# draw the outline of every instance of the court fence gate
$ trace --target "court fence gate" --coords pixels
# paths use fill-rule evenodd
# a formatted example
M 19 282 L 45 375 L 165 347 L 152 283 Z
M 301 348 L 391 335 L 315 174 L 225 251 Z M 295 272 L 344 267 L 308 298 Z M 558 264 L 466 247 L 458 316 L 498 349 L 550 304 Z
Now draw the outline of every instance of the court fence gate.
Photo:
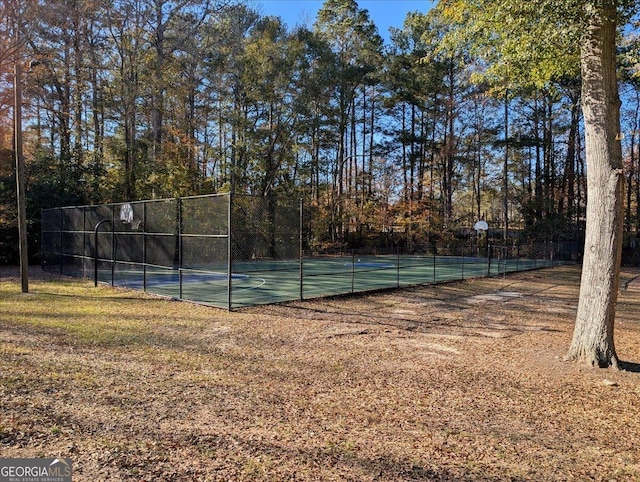
M 558 265 L 576 260 L 577 243 L 542 243 L 484 248 L 474 243 L 462 243 L 407 249 L 398 246 L 372 249 L 345 249 L 325 254 L 312 247 L 308 228 L 309 218 L 302 201 L 283 198 L 220 194 L 100 205 L 53 208 L 42 211 L 42 266 L 44 270 L 77 277 L 91 278 L 96 282 L 137 289 L 166 297 L 210 305 L 229 310 L 250 306 L 472 278 Z

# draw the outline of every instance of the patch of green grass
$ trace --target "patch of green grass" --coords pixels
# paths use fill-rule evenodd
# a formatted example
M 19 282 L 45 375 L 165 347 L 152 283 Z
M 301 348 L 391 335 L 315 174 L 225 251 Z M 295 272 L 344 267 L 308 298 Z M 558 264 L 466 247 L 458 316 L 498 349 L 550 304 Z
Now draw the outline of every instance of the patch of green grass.
M 7 280 L 0 282 L 0 311 L 3 315 L 1 322 L 9 326 L 27 327 L 40 334 L 65 342 L 76 344 L 88 343 L 113 347 L 146 344 L 159 325 L 172 326 L 173 330 L 182 328 L 193 329 L 204 320 L 191 316 L 183 320 L 176 305 L 181 305 L 184 309 L 184 304 L 148 297 L 143 294 L 103 287 L 96 288 L 80 280 L 71 281 L 39 281 L 31 284 L 31 292 L 27 294 L 20 293 L 18 284 Z
M 357 444 L 351 440 L 342 440 L 338 441 L 328 441 L 324 448 L 324 454 L 340 458 L 343 457 L 347 458 L 354 457 L 357 452 Z
M 268 454 L 262 454 L 264 455 L 250 456 L 244 458 L 242 467 L 243 475 L 254 480 L 276 480 L 272 477 L 269 477 L 269 474 L 272 470 L 274 466 L 274 462 Z

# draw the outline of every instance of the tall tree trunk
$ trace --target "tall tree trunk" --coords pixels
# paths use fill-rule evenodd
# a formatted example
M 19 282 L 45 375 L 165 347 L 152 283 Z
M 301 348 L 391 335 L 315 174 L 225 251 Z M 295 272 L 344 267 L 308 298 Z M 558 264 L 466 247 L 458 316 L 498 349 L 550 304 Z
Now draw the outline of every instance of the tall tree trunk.
M 548 233 L 553 241 L 555 236 L 555 217 L 556 213 L 555 196 L 556 195 L 555 184 L 556 171 L 555 160 L 553 128 L 553 106 L 554 102 L 548 95 L 545 99 L 545 105 L 543 129 L 544 155 L 544 213 L 545 219 L 552 221 L 551 226 L 551 233 Z
M 634 155 L 635 147 L 635 131 L 631 136 L 629 150 L 628 174 L 626 180 L 627 184 L 625 192 L 626 196 L 625 219 L 625 225 L 624 230 L 629 236 L 632 232 L 632 227 L 631 223 L 632 219 L 631 209 L 633 185 L 633 181 L 635 169 L 635 153 Z
M 476 151 L 474 154 L 474 161 L 475 163 L 473 171 L 474 181 L 474 190 L 476 206 L 476 219 L 478 220 L 482 219 L 481 212 L 481 195 L 482 187 L 481 183 L 482 175 L 482 149 L 480 135 L 480 127 L 478 124 L 476 134 Z
M 165 31 L 167 27 L 164 18 L 163 9 L 165 2 L 161 0 L 155 2 L 155 21 L 154 44 L 155 53 L 154 66 L 154 72 L 156 84 L 152 95 L 151 109 L 152 139 L 154 161 L 157 162 L 161 158 L 162 151 L 164 120 L 165 94 L 165 80 L 164 76 L 165 64 L 167 60 L 167 54 L 165 48 Z
M 560 198 L 559 213 L 572 223 L 576 220 L 575 203 L 575 179 L 576 151 L 577 139 L 580 118 L 579 111 L 579 99 L 571 97 L 571 121 L 568 135 L 566 161 L 564 171 L 562 190 L 562 197 Z M 564 210 L 566 206 L 566 213 Z
M 503 170 L 503 210 L 504 220 L 503 239 L 506 246 L 508 244 L 509 232 L 509 198 L 508 194 L 509 188 L 509 179 L 508 181 L 509 168 L 509 91 L 508 86 L 505 90 L 504 109 L 504 136 L 505 144 Z
M 640 105 L 640 91 L 636 90 L 635 108 L 634 117 L 634 123 L 631 135 L 629 151 L 630 155 L 630 171 L 628 176 L 627 195 L 626 229 L 629 234 L 635 231 L 634 240 L 637 233 L 637 224 L 638 220 L 636 217 L 636 224 L 633 223 L 632 201 L 634 193 L 634 180 L 636 183 L 636 188 L 635 192 L 637 195 L 637 186 L 638 172 L 640 169 L 638 158 L 636 139 L 639 131 Z M 639 200 L 636 196 L 636 210 L 640 208 L 638 205 Z
M 104 152 L 104 133 L 105 105 L 103 99 L 102 87 L 99 81 L 96 54 L 92 50 L 92 65 L 90 69 L 90 81 L 92 117 L 94 134 L 93 145 L 93 152 L 90 201 L 92 203 L 98 203 L 100 199 L 100 189 L 102 184 Z
M 409 155 L 409 166 L 410 174 L 409 172 L 410 186 L 410 195 L 409 197 L 412 207 L 417 197 L 416 194 L 416 158 L 415 154 L 416 124 L 417 126 L 416 117 L 416 107 L 412 102 L 411 107 L 411 129 L 409 139 L 410 144 Z
M 620 107 L 616 74 L 615 40 L 616 36 L 616 1 L 605 0 L 601 4 L 593 5 L 587 14 L 590 20 L 581 42 L 582 96 L 588 169 L 587 176 L 588 190 L 585 250 L 578 308 L 573 339 L 565 359 L 600 367 L 619 366 L 614 344 L 614 331 L 615 309 L 619 284 L 619 272 L 621 257 L 623 218 L 623 176 L 619 113 Z
M 376 88 L 374 85 L 371 100 L 371 109 L 369 133 L 369 148 L 368 167 L 369 167 L 367 175 L 367 188 L 366 199 L 372 199 L 373 189 L 374 155 L 376 118 L 375 114 L 376 112 Z
M 635 171 L 634 182 L 634 193 L 636 210 L 635 211 L 635 224 L 634 228 L 637 236 L 640 231 L 640 156 L 636 156 L 639 157 L 637 161 L 638 167 Z
M 540 126 L 541 122 L 540 118 L 539 91 L 534 99 L 534 116 L 533 121 L 534 127 L 535 149 L 535 178 L 534 201 L 535 213 L 534 218 L 536 222 L 541 221 L 543 217 L 543 212 L 542 207 L 543 203 L 542 158 L 542 140 L 540 132 Z
M 60 108 L 57 114 L 59 123 L 60 160 L 63 167 L 63 177 L 67 174 L 66 170 L 70 167 L 71 161 L 71 130 L 70 126 L 71 112 L 71 81 L 72 77 L 71 73 L 70 58 L 71 56 L 69 46 L 65 45 L 63 56 L 63 76 L 62 80 L 55 80 L 57 92 L 59 96 Z
M 401 140 L 402 158 L 403 191 L 404 201 L 407 204 L 409 200 L 409 183 L 408 172 L 407 155 L 406 134 L 407 130 L 406 121 L 406 110 L 407 104 L 403 101 L 401 109 L 401 126 L 402 138 Z
M 425 109 L 422 107 L 420 114 L 420 134 L 419 149 L 418 172 L 417 198 L 420 200 L 424 200 L 424 185 L 426 169 L 425 166 L 426 162 L 426 128 Z

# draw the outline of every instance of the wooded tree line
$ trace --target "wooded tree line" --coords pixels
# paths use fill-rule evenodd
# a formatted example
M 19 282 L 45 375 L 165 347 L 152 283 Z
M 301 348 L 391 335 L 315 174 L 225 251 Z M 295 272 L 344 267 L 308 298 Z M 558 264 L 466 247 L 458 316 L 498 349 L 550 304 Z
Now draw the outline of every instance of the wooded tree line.
M 288 27 L 278 18 L 262 16 L 245 4 L 221 0 L 103 0 L 49 1 L 9 0 L 1 1 L 0 102 L 0 223 L 5 261 L 14 260 L 15 182 L 12 140 L 12 75 L 17 8 L 22 18 L 20 60 L 24 66 L 25 156 L 27 160 L 29 218 L 35 228 L 41 208 L 225 192 L 301 198 L 315 211 L 315 240 L 329 244 L 362 243 L 371 233 L 393 233 L 409 243 L 469 233 L 477 219 L 483 219 L 508 239 L 573 240 L 581 233 L 586 203 L 586 172 L 578 53 L 566 65 L 564 74 L 542 84 L 529 81 L 532 75 L 477 50 L 475 45 L 449 47 L 443 40 L 457 23 L 441 9 L 411 13 L 385 44 L 370 16 L 353 0 L 326 0 L 312 27 Z M 625 169 L 625 226 L 629 243 L 640 229 L 640 83 L 635 75 L 640 53 L 634 29 L 626 29 L 619 53 Z

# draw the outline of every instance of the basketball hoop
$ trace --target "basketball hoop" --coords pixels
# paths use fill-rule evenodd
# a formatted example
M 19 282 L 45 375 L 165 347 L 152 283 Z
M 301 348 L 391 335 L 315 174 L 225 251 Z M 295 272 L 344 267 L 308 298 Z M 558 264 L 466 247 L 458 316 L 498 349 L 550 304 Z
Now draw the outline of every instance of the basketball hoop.
M 134 215 L 133 208 L 130 203 L 126 203 L 121 206 L 119 219 L 125 224 L 131 224 L 134 219 Z
M 474 228 L 478 233 L 479 235 L 481 231 L 487 231 L 488 229 L 488 225 L 485 220 L 480 220 L 475 223 Z

